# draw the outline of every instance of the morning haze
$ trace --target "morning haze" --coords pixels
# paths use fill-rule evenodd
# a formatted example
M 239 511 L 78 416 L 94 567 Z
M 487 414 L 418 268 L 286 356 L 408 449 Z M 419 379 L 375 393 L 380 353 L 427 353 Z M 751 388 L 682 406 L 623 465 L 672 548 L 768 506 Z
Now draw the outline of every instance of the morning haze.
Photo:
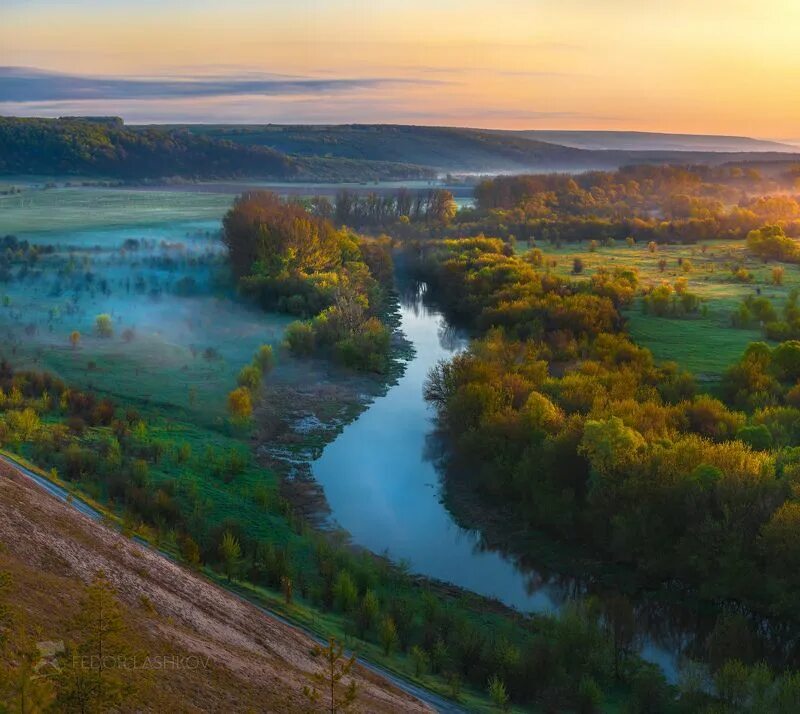
M 800 710 L 800 149 L 796 2 L 577 0 L 427 0 L 258 2 L 254 0 L 6 0 L 0 8 L 0 714 L 498 712 L 588 714 L 793 714 Z

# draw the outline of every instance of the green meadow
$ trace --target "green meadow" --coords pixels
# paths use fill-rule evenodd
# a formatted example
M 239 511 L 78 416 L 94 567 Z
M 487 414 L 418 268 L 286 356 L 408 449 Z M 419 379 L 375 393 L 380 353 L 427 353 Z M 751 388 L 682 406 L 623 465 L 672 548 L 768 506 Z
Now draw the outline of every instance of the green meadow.
M 85 187 L 43 188 L 29 185 L 20 187 L 21 192 L 0 195 L 0 234 L 26 234 L 44 231 L 75 231 L 96 228 L 143 226 L 163 224 L 169 222 L 187 222 L 218 221 L 234 200 L 232 195 L 187 191 L 143 190 Z
M 750 342 L 765 339 L 759 329 L 744 329 L 732 327 L 732 315 L 746 297 L 759 295 L 770 299 L 778 311 L 791 290 L 800 287 L 800 271 L 796 266 L 782 264 L 785 270 L 781 286 L 773 284 L 772 269 L 777 263 L 766 263 L 748 254 L 743 242 L 709 241 L 701 245 L 659 245 L 654 252 L 645 244 L 629 244 L 618 241 L 611 245 L 567 244 L 557 247 L 546 244 L 538 245 L 550 270 L 572 280 L 587 279 L 599 269 L 635 268 L 639 276 L 640 290 L 659 286 L 663 281 L 673 285 L 680 278 L 688 280 L 687 289 L 701 297 L 701 306 L 697 313 L 680 317 L 663 317 L 645 313 L 641 296 L 625 312 L 628 330 L 635 341 L 651 350 L 657 360 L 676 362 L 696 375 L 699 380 L 714 381 L 739 357 Z M 753 276 L 746 282 L 736 278 L 733 271 L 741 266 Z M 582 262 L 582 270 L 577 275 L 574 271 L 575 258 Z

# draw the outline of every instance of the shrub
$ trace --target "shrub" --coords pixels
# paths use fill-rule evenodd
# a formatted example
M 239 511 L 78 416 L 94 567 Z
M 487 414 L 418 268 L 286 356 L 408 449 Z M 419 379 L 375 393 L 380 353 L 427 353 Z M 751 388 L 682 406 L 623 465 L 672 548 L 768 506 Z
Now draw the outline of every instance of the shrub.
M 310 356 L 315 351 L 315 336 L 313 328 L 310 322 L 299 321 L 295 321 L 286 328 L 284 339 L 287 346 L 292 353 L 298 356 Z

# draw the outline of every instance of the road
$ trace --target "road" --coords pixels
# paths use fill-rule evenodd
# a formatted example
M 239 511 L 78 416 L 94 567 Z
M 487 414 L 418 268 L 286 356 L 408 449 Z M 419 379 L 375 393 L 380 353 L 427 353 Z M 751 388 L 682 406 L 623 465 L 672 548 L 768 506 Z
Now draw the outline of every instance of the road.
M 99 522 L 103 520 L 103 515 L 87 503 L 43 476 L 33 471 L 11 457 L 0 453 L 0 460 L 24 477 L 33 482 L 51 496 L 65 503 L 92 520 Z M 358 665 L 380 676 L 399 689 L 415 697 L 442 714 L 455 714 L 467 711 L 462 707 L 455 703 L 395 675 L 382 667 L 359 658 Z M 266 616 L 301 631 L 322 645 L 327 645 L 326 641 L 313 632 L 290 621 L 254 603 L 235 592 L 228 590 L 230 594 L 256 607 Z M 154 548 L 147 542 L 137 538 L 138 543 L 165 558 L 169 558 L 168 555 Z

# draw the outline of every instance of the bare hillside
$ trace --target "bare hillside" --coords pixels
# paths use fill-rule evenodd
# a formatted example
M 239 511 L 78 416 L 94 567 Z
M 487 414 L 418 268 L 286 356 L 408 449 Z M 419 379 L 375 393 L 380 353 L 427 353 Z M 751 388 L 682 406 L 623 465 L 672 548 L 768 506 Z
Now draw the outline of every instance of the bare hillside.
M 204 665 L 153 673 L 153 682 L 133 708 L 137 711 L 212 712 L 288 712 L 308 710 L 301 690 L 320 663 L 310 654 L 314 643 L 308 636 L 278 621 L 178 565 L 82 515 L 48 495 L 4 463 L 0 468 L 0 567 L 13 573 L 12 603 L 23 609 L 29 622 L 38 626 L 43 640 L 62 640 L 87 584 L 101 568 L 117 590 L 141 646 L 150 656 L 200 656 Z M 360 712 L 423 712 L 431 709 L 361 667 L 357 672 Z

